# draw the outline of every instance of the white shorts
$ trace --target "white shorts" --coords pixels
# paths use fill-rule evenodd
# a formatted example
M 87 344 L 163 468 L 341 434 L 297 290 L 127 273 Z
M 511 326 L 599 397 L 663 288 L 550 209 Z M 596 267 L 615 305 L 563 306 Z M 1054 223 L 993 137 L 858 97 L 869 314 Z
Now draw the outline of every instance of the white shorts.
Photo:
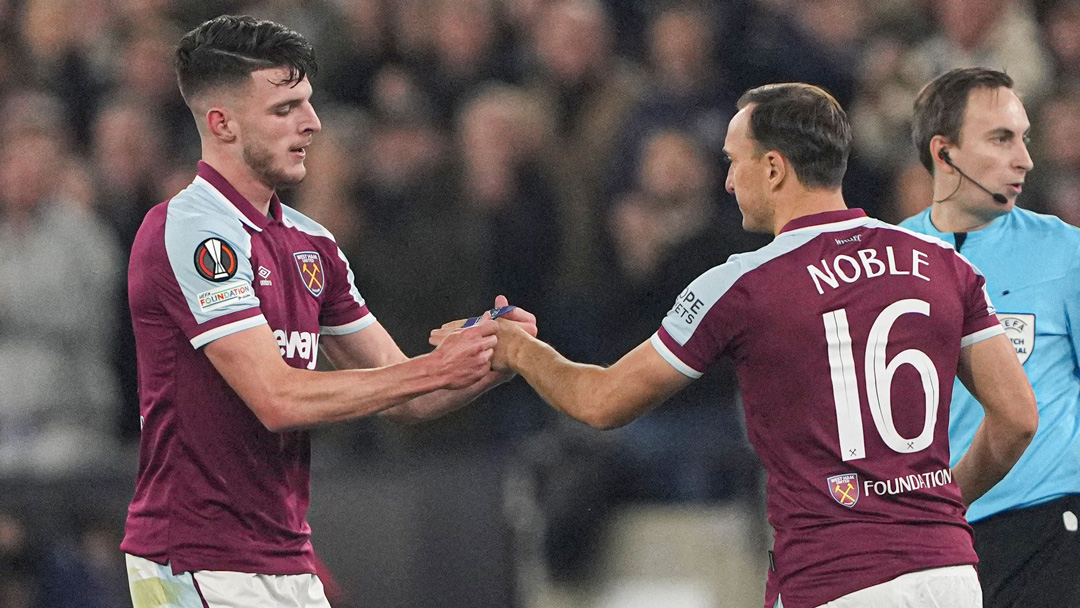
M 818 608 L 983 608 L 982 592 L 977 573 L 973 565 L 962 565 L 930 569 L 904 574 L 889 581 L 853 592 L 826 603 Z M 775 603 L 775 608 L 783 608 L 782 597 Z
M 321 581 L 313 574 L 287 575 L 267 575 L 222 571 L 195 571 L 173 575 L 171 568 L 127 553 L 126 559 L 130 590 L 134 608 L 330 608 Z

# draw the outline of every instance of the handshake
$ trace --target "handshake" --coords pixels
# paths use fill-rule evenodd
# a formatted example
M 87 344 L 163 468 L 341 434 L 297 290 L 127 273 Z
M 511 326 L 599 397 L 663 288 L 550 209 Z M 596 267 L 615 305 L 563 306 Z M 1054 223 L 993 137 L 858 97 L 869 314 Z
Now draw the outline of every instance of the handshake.
M 445 374 L 447 388 L 453 389 L 466 388 L 492 374 L 500 375 L 499 381 L 506 381 L 513 377 L 514 373 L 509 360 L 513 345 L 522 339 L 534 338 L 537 334 L 536 317 L 523 309 L 510 305 L 505 297 L 500 295 L 495 299 L 495 307 L 481 316 L 468 319 L 451 321 L 430 332 L 429 343 L 437 348 L 428 355 L 437 361 L 437 373 Z

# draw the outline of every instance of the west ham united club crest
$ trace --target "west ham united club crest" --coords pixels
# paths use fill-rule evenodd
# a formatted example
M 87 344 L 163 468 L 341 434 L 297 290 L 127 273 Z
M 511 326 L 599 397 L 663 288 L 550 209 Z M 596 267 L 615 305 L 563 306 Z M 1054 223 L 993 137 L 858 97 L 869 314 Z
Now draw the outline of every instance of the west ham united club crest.
M 237 256 L 229 244 L 217 238 L 211 238 L 205 240 L 197 246 L 194 258 L 195 267 L 200 276 L 211 281 L 218 282 L 226 281 L 234 276 L 237 270 Z
M 859 489 L 859 483 L 857 474 L 842 474 L 829 477 L 827 481 L 831 496 L 842 506 L 850 508 L 854 506 L 858 501 L 860 496 Z
M 323 292 L 325 279 L 323 271 L 323 267 L 319 253 L 310 251 L 294 253 L 294 258 L 303 281 L 308 290 L 316 297 L 320 296 Z

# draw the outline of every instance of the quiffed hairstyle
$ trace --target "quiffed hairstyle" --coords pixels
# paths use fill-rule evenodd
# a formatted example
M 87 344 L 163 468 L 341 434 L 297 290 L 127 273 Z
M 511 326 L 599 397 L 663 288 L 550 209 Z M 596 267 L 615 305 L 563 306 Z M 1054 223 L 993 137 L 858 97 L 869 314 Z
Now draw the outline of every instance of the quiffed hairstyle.
M 249 16 L 224 15 L 207 21 L 185 35 L 180 41 L 175 53 L 174 64 L 181 93 L 190 106 L 193 97 L 213 88 L 244 83 L 255 70 L 280 67 L 288 69 L 289 77 L 281 83 L 295 86 L 307 76 L 314 76 L 317 67 L 312 46 L 302 35 L 274 22 L 257 20 Z
M 737 106 L 740 110 L 751 104 L 755 105 L 749 119 L 749 136 L 755 141 L 755 150 L 759 155 L 771 150 L 779 151 L 791 164 L 799 181 L 806 187 L 834 189 L 840 187 L 844 176 L 851 147 L 851 130 L 846 113 L 833 96 L 819 87 L 802 83 L 782 83 L 762 86 L 748 90 L 738 99 Z
M 912 140 L 918 152 L 920 161 L 925 168 L 933 174 L 934 163 L 930 149 L 930 142 L 936 135 L 942 135 L 952 142 L 959 143 L 961 129 L 970 93 L 979 88 L 996 89 L 1002 87 L 1012 89 L 1013 79 L 1003 72 L 977 67 L 956 69 L 943 73 L 923 87 L 915 100 L 912 130 Z

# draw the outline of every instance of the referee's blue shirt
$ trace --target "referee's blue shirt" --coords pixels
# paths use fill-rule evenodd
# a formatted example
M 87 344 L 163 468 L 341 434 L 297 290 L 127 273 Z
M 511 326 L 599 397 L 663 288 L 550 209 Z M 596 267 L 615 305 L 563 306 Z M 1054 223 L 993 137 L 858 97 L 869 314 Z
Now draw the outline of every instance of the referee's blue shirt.
M 970 507 L 967 516 L 971 523 L 1006 510 L 1030 507 L 1069 494 L 1080 494 L 1080 230 L 1054 217 L 1017 208 L 980 230 L 965 234 L 959 251 L 984 273 L 988 291 L 1034 389 L 1040 415 L 1038 431 L 1027 450 L 1006 477 Z M 952 466 L 966 452 L 984 415 L 981 406 L 957 379 L 954 384 L 949 430 Z M 904 221 L 900 226 L 925 234 L 935 236 L 956 245 L 956 234 L 940 232 L 931 222 L 929 209 Z

